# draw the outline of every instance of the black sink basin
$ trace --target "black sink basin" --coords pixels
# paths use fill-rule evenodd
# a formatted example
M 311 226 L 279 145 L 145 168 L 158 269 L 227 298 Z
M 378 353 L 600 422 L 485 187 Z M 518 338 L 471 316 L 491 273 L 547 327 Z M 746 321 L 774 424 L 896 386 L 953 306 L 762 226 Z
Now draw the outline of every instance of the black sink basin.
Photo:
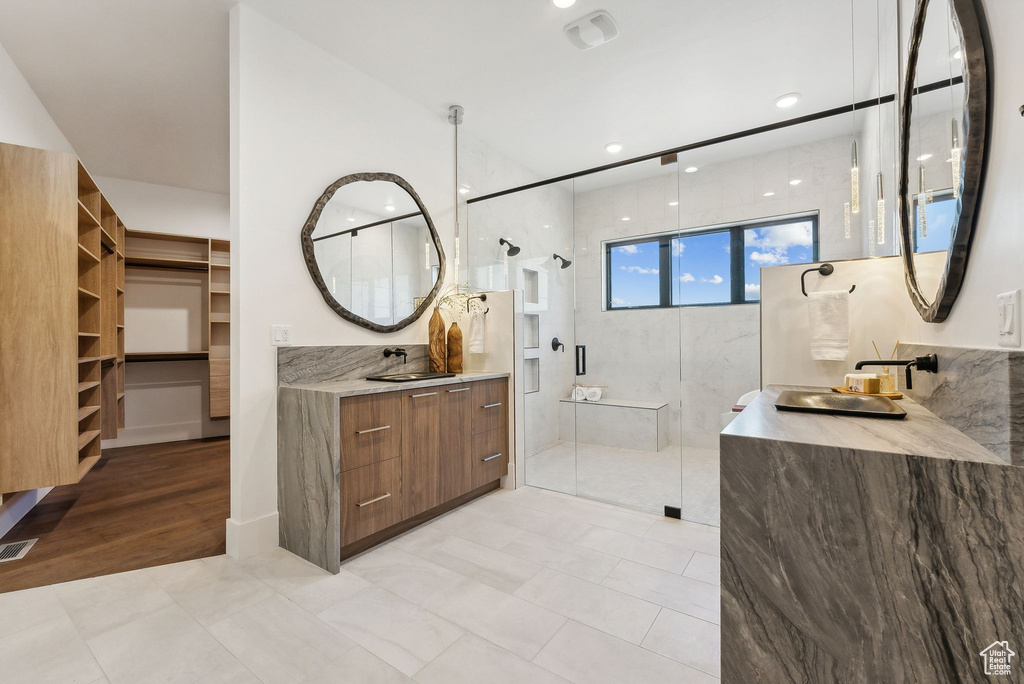
M 400 373 L 372 376 L 368 376 L 366 380 L 389 382 L 410 382 L 414 381 L 455 377 L 456 373 L 426 372 L 408 372 L 406 373 Z
M 907 413 L 890 399 L 885 397 L 852 395 L 827 392 L 793 391 L 788 390 L 780 393 L 775 405 L 780 410 L 833 414 L 851 416 L 896 419 L 904 419 Z

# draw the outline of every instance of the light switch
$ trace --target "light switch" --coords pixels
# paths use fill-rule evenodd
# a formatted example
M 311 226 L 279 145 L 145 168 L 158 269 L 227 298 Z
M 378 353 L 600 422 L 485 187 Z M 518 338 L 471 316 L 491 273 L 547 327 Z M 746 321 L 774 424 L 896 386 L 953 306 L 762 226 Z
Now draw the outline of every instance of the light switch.
M 1021 326 L 1020 319 L 1021 311 L 1020 302 L 1021 290 L 1016 290 L 1011 292 L 1001 294 L 997 296 L 998 310 L 998 319 L 999 345 L 1005 347 L 1021 347 Z
M 274 346 L 291 346 L 291 325 L 271 325 L 271 344 Z

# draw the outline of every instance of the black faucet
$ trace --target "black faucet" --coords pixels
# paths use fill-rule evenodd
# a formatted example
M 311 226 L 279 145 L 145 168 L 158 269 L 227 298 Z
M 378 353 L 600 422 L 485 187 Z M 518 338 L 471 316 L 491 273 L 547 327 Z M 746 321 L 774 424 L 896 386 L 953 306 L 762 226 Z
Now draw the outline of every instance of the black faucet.
M 403 348 L 397 347 L 393 349 L 389 348 L 385 348 L 383 354 L 385 358 L 389 358 L 393 355 L 397 356 L 401 356 L 403 359 L 403 364 L 407 363 L 407 351 Z
M 934 373 L 938 373 L 938 360 L 936 354 L 930 354 L 923 356 L 919 356 L 911 360 L 872 360 L 860 361 L 855 365 L 856 370 L 860 370 L 865 366 L 887 366 L 891 365 L 904 366 L 905 368 L 906 389 L 913 389 L 912 384 L 912 376 L 911 369 L 915 367 L 920 371 Z

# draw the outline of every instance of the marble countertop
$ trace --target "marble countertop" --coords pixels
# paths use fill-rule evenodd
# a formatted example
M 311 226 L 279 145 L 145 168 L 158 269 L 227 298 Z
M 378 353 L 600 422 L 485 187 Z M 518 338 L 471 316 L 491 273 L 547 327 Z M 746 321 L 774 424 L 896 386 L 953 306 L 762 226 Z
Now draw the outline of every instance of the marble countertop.
M 769 385 L 722 432 L 723 436 L 761 439 L 774 441 L 838 447 L 941 459 L 1006 464 L 1003 460 L 911 399 L 905 398 L 896 402 L 908 413 L 904 420 L 854 417 L 777 410 L 773 404 L 782 390 L 828 391 L 828 388 L 799 386 Z
M 281 383 L 278 387 L 330 393 L 337 398 L 349 396 L 399 391 L 501 378 L 509 378 L 509 373 L 497 372 L 476 372 L 470 371 L 446 378 L 434 378 L 405 382 L 389 382 L 360 379 L 335 380 L 304 383 Z

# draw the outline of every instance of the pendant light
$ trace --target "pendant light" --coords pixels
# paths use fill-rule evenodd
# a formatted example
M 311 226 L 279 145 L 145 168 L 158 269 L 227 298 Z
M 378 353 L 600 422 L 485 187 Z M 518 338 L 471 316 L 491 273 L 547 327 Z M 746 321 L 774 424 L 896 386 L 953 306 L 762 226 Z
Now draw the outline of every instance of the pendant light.
M 928 201 L 928 196 L 926 186 L 925 166 L 922 163 L 919 167 L 919 192 L 917 201 L 918 217 L 918 223 L 920 227 L 921 238 L 927 238 L 927 232 L 926 208 Z
M 954 199 L 959 198 L 959 191 L 961 175 L 961 149 L 959 141 L 959 128 L 957 120 L 954 118 L 951 122 L 951 154 L 952 176 L 952 190 Z
M 850 2 L 851 16 L 851 111 L 853 122 L 853 137 L 851 144 L 850 191 L 850 201 L 844 204 L 844 239 L 851 239 L 851 214 L 858 214 L 860 210 L 859 191 L 859 167 L 856 131 L 856 87 L 855 72 L 856 60 L 855 25 L 855 6 L 853 0 Z
M 877 215 L 876 219 L 877 237 L 877 243 L 881 245 L 885 244 L 885 202 L 883 190 L 883 175 L 880 170 L 877 175 Z
M 881 84 L 880 65 L 880 49 L 881 37 L 876 39 L 876 69 L 877 97 L 880 102 L 876 105 L 878 122 L 878 149 L 879 171 L 877 175 L 877 214 L 876 219 L 877 241 L 879 245 L 885 244 L 885 235 L 886 231 L 885 220 L 885 202 L 883 190 L 884 181 L 881 169 L 882 151 L 881 136 L 882 130 Z M 880 24 L 879 2 L 876 0 L 876 26 Z

